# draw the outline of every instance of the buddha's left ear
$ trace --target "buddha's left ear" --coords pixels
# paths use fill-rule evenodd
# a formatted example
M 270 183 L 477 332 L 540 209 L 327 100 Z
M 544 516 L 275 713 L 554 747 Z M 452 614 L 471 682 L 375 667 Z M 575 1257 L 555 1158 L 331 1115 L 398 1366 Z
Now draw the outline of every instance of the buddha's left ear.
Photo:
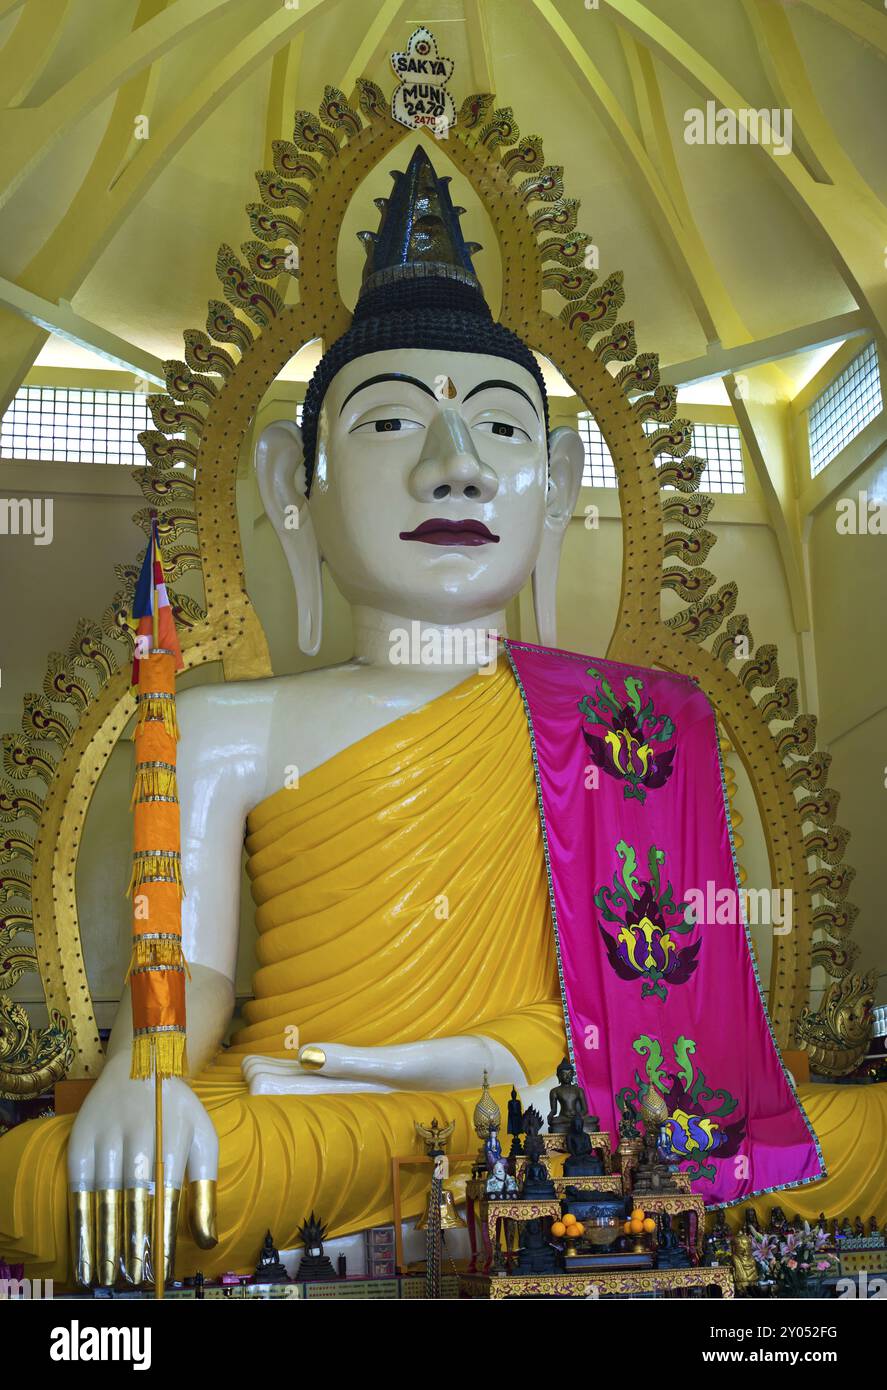
M 321 556 L 307 502 L 306 471 L 304 462 L 301 430 L 294 421 L 280 420 L 266 427 L 258 438 L 255 451 L 255 465 L 260 494 L 267 514 L 282 546 L 295 586 L 298 614 L 298 641 L 300 649 L 307 655 L 315 655 L 319 649 L 322 635 L 323 602 L 321 576 Z
M 584 447 L 577 431 L 567 427 L 557 427 L 549 435 L 549 477 L 542 542 L 533 575 L 533 603 L 540 644 L 550 646 L 556 644 L 556 591 L 562 544 L 579 495 L 585 458 Z

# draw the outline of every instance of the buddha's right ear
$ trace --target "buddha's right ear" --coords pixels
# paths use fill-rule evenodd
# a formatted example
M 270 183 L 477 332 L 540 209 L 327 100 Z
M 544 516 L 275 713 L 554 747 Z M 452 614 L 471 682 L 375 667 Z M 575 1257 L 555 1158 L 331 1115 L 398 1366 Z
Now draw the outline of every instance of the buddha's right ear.
M 301 431 L 294 421 L 280 420 L 266 427 L 260 435 L 255 448 L 255 465 L 259 489 L 263 504 L 285 554 L 295 588 L 298 610 L 298 644 L 304 654 L 314 656 L 321 645 L 323 602 L 322 598 L 321 557 L 306 496 L 306 480 Z

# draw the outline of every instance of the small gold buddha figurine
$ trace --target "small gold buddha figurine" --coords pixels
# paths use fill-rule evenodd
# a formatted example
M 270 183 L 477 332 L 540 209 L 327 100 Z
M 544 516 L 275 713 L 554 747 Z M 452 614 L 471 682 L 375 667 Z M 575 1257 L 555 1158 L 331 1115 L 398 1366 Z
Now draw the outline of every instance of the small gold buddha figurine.
M 732 1236 L 732 1248 L 731 1259 L 735 1289 L 738 1293 L 742 1293 L 758 1280 L 758 1270 L 753 1256 L 751 1236 L 747 1228 L 741 1228 Z

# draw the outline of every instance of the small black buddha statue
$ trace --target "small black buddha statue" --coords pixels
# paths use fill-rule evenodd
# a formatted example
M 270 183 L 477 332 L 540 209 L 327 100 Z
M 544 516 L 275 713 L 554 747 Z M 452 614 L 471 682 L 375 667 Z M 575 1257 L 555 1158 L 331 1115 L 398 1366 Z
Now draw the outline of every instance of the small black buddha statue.
M 295 1278 L 301 1282 L 336 1279 L 337 1275 L 329 1258 L 323 1251 L 323 1239 L 326 1233 L 325 1224 L 312 1213 L 298 1229 L 298 1234 L 304 1245 L 304 1250 Z
M 732 1252 L 731 1234 L 724 1213 L 721 1209 L 716 1215 L 712 1232 L 713 1248 L 717 1263 L 721 1265 L 730 1265 Z
M 540 1156 L 529 1161 L 524 1169 L 521 1196 L 524 1200 L 549 1200 L 557 1194 L 546 1165 Z
M 744 1212 L 744 1223 L 746 1230 L 752 1230 L 758 1232 L 762 1230 L 755 1207 L 747 1207 Z
M 622 1098 L 621 1107 L 621 1117 L 619 1123 L 619 1131 L 620 1139 L 631 1140 L 637 1140 L 641 1137 L 638 1125 L 638 1111 L 630 1096 L 626 1095 Z
M 523 1130 L 523 1110 L 522 1103 L 513 1085 L 510 1099 L 507 1105 L 507 1133 L 513 1137 L 509 1153 L 510 1158 L 520 1155 L 523 1151 L 521 1137 Z
M 273 1242 L 272 1233 L 267 1230 L 254 1275 L 255 1283 L 289 1283 L 289 1276 L 285 1267 L 279 1259 L 279 1253 Z
M 523 1170 L 523 1178 L 521 1195 L 524 1200 L 549 1200 L 555 1196 L 555 1188 L 543 1158 L 544 1150 L 544 1142 L 540 1134 L 542 1123 L 541 1114 L 531 1106 L 525 1113 L 522 1120 L 523 1130 L 526 1135 L 525 1150 L 527 1162 Z
M 672 1269 L 689 1267 L 690 1261 L 687 1252 L 681 1243 L 674 1229 L 671 1216 L 666 1211 L 659 1216 L 657 1255 L 657 1267 Z
M 648 1119 L 645 1123 L 645 1133 L 642 1153 L 634 1174 L 632 1189 L 638 1195 L 655 1195 L 672 1193 L 679 1190 L 673 1171 L 662 1159 L 658 1146 L 658 1128 Z
M 572 1117 L 571 1126 L 566 1138 L 568 1156 L 564 1163 L 563 1171 L 565 1176 L 576 1176 L 603 1175 L 604 1166 L 599 1152 L 593 1148 L 581 1115 L 577 1113 Z
M 520 1244 L 518 1253 L 517 1274 L 554 1274 L 560 1271 L 561 1266 L 559 1253 L 546 1237 L 542 1219 L 538 1218 L 520 1224 Z
M 552 1134 L 568 1134 L 574 1115 L 580 1115 L 586 1132 L 593 1133 L 599 1130 L 599 1120 L 597 1116 L 589 1115 L 584 1091 L 576 1082 L 574 1068 L 568 1057 L 564 1057 L 557 1069 L 558 1085 L 550 1091 L 550 1111 L 547 1118 L 548 1131 Z

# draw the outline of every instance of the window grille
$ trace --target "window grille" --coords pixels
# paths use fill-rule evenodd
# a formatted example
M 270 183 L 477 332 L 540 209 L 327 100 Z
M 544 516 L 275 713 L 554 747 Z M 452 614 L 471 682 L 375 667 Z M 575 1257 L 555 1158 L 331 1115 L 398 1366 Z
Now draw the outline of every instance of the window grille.
M 146 465 L 146 456 L 138 440 L 138 433 L 155 427 L 144 394 L 128 391 L 75 389 L 26 386 L 18 391 L 3 417 L 0 432 L 0 458 L 12 459 L 121 465 Z
M 706 466 L 700 484 L 703 491 L 714 493 L 745 493 L 745 485 L 740 432 L 738 426 L 717 424 L 699 424 L 693 426 L 691 452 L 706 459 Z M 584 411 L 579 417 L 578 427 L 585 449 L 585 464 L 583 472 L 583 486 L 617 487 L 618 481 L 613 460 L 602 434 L 592 416 Z M 646 433 L 650 434 L 661 427 L 658 421 L 646 421 L 644 427 Z
M 588 487 L 618 487 L 618 480 L 612 457 L 599 427 L 591 414 L 584 412 L 578 416 L 578 430 L 585 449 L 585 461 L 583 470 L 582 485 Z
M 714 494 L 740 494 L 746 491 L 743 465 L 740 430 L 737 426 L 718 424 L 693 425 L 691 453 L 706 460 L 706 467 L 700 480 L 700 487 L 703 492 Z
M 883 408 L 877 350 L 873 341 L 839 375 L 814 401 L 808 410 L 808 430 L 811 476 L 816 476 Z

